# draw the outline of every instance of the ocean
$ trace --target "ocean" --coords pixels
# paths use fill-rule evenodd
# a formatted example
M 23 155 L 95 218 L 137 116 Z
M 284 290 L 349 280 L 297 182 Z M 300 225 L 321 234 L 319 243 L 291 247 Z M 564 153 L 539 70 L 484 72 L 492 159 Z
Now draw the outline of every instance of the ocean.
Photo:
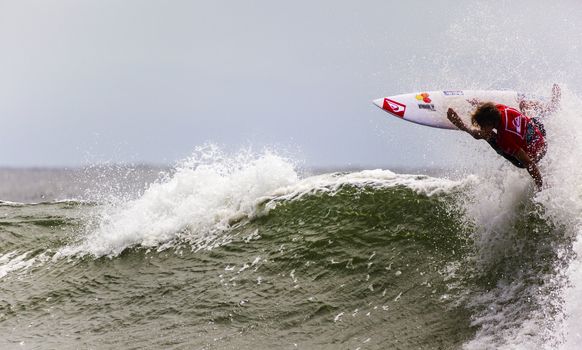
M 4 169 L 0 170 L 0 349 L 533 349 L 578 349 L 582 343 L 580 333 L 582 280 L 579 236 L 582 232 L 582 171 L 579 166 L 582 150 L 577 131 L 582 123 L 573 111 L 580 101 L 566 93 L 561 112 L 546 123 L 551 148 L 540 164 L 546 187 L 537 193 L 527 173 L 508 164 L 483 144 L 467 140 L 466 166 L 433 172 L 374 169 L 319 171 L 305 170 L 293 160 L 271 151 L 227 153 L 212 145 L 199 147 L 192 156 L 170 167 L 99 165 L 78 169 Z

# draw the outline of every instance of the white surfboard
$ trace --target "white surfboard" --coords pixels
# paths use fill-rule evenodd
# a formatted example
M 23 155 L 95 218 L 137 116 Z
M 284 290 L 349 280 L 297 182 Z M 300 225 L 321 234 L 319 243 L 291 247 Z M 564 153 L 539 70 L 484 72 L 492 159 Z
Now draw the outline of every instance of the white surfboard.
M 498 104 L 503 104 L 515 108 L 519 108 L 519 102 L 527 97 L 524 94 L 513 91 L 481 90 L 445 90 L 443 91 L 434 91 L 403 94 L 381 98 L 374 100 L 374 104 L 392 115 L 410 122 L 437 128 L 450 129 L 458 129 L 448 120 L 446 115 L 448 108 L 452 108 L 456 111 L 466 124 L 470 122 L 469 117 L 479 103 L 488 102 L 492 102 Z

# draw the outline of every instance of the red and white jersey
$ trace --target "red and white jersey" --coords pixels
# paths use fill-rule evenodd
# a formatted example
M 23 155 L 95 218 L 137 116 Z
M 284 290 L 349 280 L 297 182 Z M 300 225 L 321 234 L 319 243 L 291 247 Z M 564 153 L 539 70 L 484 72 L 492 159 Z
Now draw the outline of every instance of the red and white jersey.
M 515 156 L 520 149 L 523 149 L 531 159 L 535 159 L 537 154 L 545 147 L 545 139 L 541 132 L 529 117 L 525 116 L 515 109 L 504 105 L 499 104 L 495 105 L 501 114 L 501 125 L 497 131 L 496 141 L 499 148 L 506 153 L 510 155 Z

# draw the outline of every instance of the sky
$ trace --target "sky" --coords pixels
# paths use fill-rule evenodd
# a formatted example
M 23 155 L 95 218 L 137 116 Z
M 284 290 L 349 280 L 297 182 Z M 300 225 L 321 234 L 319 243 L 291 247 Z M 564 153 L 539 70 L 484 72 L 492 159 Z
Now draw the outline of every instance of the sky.
M 576 1 L 361 1 L 271 1 L 51 0 L 0 0 L 0 166 L 75 166 L 104 162 L 172 164 L 190 155 L 197 146 L 212 143 L 232 152 L 248 147 L 259 152 L 265 147 L 290 156 L 309 166 L 328 167 L 376 166 L 395 167 L 437 167 L 454 165 L 456 152 L 462 152 L 465 138 L 459 132 L 426 128 L 391 117 L 373 105 L 372 99 L 407 92 L 446 89 L 509 89 L 548 93 L 554 80 L 577 93 L 581 82 L 582 4 Z

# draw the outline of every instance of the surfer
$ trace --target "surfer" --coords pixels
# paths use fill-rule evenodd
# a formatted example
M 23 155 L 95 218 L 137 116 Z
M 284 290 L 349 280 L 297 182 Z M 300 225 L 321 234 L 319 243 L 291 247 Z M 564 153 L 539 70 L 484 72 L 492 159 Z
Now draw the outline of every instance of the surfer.
M 531 118 L 525 115 L 524 112 L 534 113 L 538 116 L 546 116 L 557 109 L 561 95 L 559 86 L 554 84 L 552 91 L 552 100 L 546 104 L 538 101 L 528 100 L 522 100 L 519 105 L 521 112 L 505 105 L 488 102 L 479 104 L 471 119 L 473 124 L 476 128 L 466 126 L 456 112 L 450 107 L 447 112 L 447 118 L 460 129 L 468 133 L 476 139 L 485 139 L 496 152 L 508 160 L 514 165 L 520 168 L 525 168 L 535 181 L 536 185 L 540 190 L 543 184 L 542 177 L 537 164 L 545 155 L 547 148 L 545 137 L 545 131 L 543 125 L 537 118 Z

